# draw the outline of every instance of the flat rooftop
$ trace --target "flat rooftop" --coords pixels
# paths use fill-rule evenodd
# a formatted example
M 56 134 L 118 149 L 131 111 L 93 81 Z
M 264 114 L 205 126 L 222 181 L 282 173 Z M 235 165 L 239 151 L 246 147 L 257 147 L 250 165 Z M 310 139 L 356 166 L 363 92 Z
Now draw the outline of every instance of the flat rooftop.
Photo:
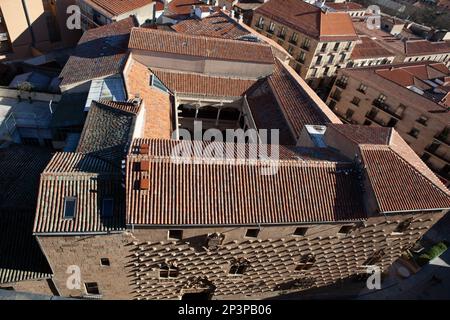
M 0 124 L 2 124 L 12 112 L 16 123 L 22 126 L 33 126 L 37 124 L 44 126 L 49 126 L 51 118 L 51 114 L 48 101 L 34 101 L 31 103 L 27 100 L 23 100 L 19 101 L 18 99 L 5 97 L 0 97 Z

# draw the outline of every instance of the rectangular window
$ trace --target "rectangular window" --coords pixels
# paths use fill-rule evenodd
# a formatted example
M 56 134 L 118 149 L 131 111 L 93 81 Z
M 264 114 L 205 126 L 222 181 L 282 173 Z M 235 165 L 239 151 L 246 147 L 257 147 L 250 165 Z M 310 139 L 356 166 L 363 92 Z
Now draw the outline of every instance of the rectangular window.
M 420 116 L 416 121 L 421 124 L 425 126 L 427 125 L 428 117 L 424 116 Z
M 347 120 L 351 120 L 354 113 L 355 112 L 351 109 L 347 109 L 345 116 L 345 117 Z
M 86 282 L 85 285 L 86 293 L 92 295 L 99 295 L 100 293 L 98 286 L 99 285 L 95 282 Z
M 355 96 L 352 100 L 351 103 L 355 105 L 355 106 L 359 106 L 360 100 L 361 102 L 360 98 L 359 98 Z
M 168 239 L 171 240 L 181 240 L 183 235 L 183 231 L 181 230 L 169 230 L 168 233 Z
M 110 260 L 107 258 L 102 258 L 100 259 L 101 261 L 101 265 L 104 266 L 110 266 Z
M 273 33 L 275 29 L 275 23 L 271 22 L 270 22 L 268 30 L 270 33 Z
M 345 225 L 343 226 L 342 226 L 338 232 L 338 234 L 345 235 L 349 234 L 354 228 L 354 226 L 352 225 Z
M 332 64 L 334 60 L 334 55 L 330 55 L 328 61 L 329 64 Z
M 320 65 L 322 60 L 322 56 L 318 56 L 316 60 L 316 65 Z
M 297 227 L 294 232 L 293 235 L 296 236 L 305 236 L 306 233 L 308 229 L 307 227 Z
M 310 39 L 306 38 L 305 37 L 302 43 L 301 48 L 306 49 L 304 50 L 309 50 L 310 46 Z
M 367 89 L 367 86 L 363 84 L 360 84 L 359 88 L 357 89 L 359 92 L 366 93 Z
M 414 128 L 413 128 L 409 131 L 411 132 L 408 132 L 409 135 L 415 138 L 417 138 L 420 132 L 418 129 Z
M 325 52 L 327 47 L 327 43 L 323 43 L 321 49 L 320 50 L 321 52 Z
M 261 29 L 264 27 L 264 18 L 262 17 L 260 17 L 257 24 L 257 27 Z
M 284 26 L 282 26 L 279 32 L 279 37 L 283 39 L 285 38 L 286 30 Z
M 76 209 L 76 204 L 77 198 L 75 197 L 66 197 L 64 200 L 64 219 L 73 219 L 75 215 Z
M 297 44 L 298 36 L 298 34 L 294 32 L 291 37 L 290 42 L 294 44 Z
M 305 52 L 301 51 L 298 56 L 298 60 L 300 63 L 304 63 L 305 62 L 306 54 Z
M 103 199 L 102 208 L 102 216 L 105 217 L 109 217 L 113 216 L 113 207 L 114 203 L 113 198 L 105 198 Z
M 338 51 L 340 43 L 339 45 L 339 43 L 335 43 L 333 50 L 334 51 Z
M 259 229 L 247 229 L 245 237 L 252 238 L 257 238 L 260 231 Z
M 291 46 L 289 46 L 287 50 L 288 53 L 292 55 L 292 53 L 294 48 Z

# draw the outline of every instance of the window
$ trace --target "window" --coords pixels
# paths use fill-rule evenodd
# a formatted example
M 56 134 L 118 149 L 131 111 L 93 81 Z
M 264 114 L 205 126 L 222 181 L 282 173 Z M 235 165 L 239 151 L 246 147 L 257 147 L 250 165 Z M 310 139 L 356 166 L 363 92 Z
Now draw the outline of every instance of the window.
M 283 39 L 285 38 L 286 30 L 286 29 L 283 25 L 280 29 L 279 34 L 278 36 Z
M 306 49 L 304 50 L 309 50 L 310 46 L 310 39 L 306 38 L 304 38 L 302 43 L 301 48 Z
M 420 132 L 421 131 L 415 128 L 413 128 L 407 133 L 411 136 L 415 138 L 417 138 Z
M 372 266 L 378 264 L 382 259 L 384 255 L 384 250 L 377 250 L 362 264 L 365 266 Z
M 291 37 L 289 41 L 294 44 L 296 44 L 298 39 L 298 34 L 294 32 Z
M 334 55 L 330 55 L 328 61 L 329 64 L 332 64 L 334 60 Z
M 243 275 L 247 269 L 249 265 L 248 261 L 243 258 L 239 258 L 241 259 L 236 259 L 232 261 L 229 272 L 230 275 Z
M 315 262 L 315 258 L 314 255 L 310 254 L 305 254 L 301 256 L 298 263 L 297 263 L 295 267 L 295 271 L 301 271 L 308 270 L 312 268 Z
M 99 285 L 95 282 L 89 282 L 85 283 L 85 289 L 87 294 L 94 295 L 99 295 L 100 293 L 98 286 Z
M 358 89 L 357 89 L 359 92 L 366 93 L 367 89 L 367 86 L 361 83 Z
M 359 106 L 359 104 L 361 100 L 361 99 L 355 96 L 355 98 L 354 96 L 351 102 L 353 104 L 356 106 Z
M 335 43 L 333 50 L 334 51 L 338 51 L 340 43 L 339 45 L 339 43 Z
M 297 227 L 294 231 L 293 235 L 296 236 L 305 236 L 306 233 L 308 229 L 307 227 Z
M 103 198 L 102 211 L 102 216 L 105 217 L 112 217 L 113 215 L 113 205 L 114 203 L 113 198 L 105 198 L 104 200 Z
M 64 219 L 73 219 L 75 215 L 76 209 L 76 202 L 77 198 L 75 197 L 66 197 L 64 200 Z
M 169 230 L 168 233 L 168 239 L 171 240 L 180 240 L 182 239 L 183 231 L 181 230 Z
M 340 59 L 340 63 L 343 63 L 345 61 L 346 55 L 344 54 L 339 55 L 341 56 Z
M 343 226 L 339 229 L 338 234 L 345 235 L 349 234 L 349 232 L 350 234 L 352 230 L 353 232 L 354 226 L 352 225 L 345 225 Z
M 351 109 L 347 109 L 345 116 L 346 119 L 348 120 L 352 119 L 352 117 L 354 113 L 355 112 Z
M 260 230 L 258 229 L 247 229 L 245 236 L 245 237 L 252 238 L 257 238 L 258 235 Z
M 297 59 L 300 63 L 304 63 L 305 62 L 306 54 L 305 52 L 301 51 L 298 56 L 298 59 Z
M 380 94 L 377 99 L 377 101 L 381 103 L 385 102 L 386 98 L 386 96 L 382 94 Z
M 261 29 L 264 27 L 264 18 L 262 17 L 260 17 L 257 24 L 257 27 Z
M 320 65 L 322 60 L 322 56 L 318 56 L 316 60 L 316 65 Z
M 101 259 L 100 263 L 101 261 L 101 266 L 110 266 L 110 260 L 107 258 L 101 258 L 100 261 Z
M 351 45 L 352 43 L 351 42 L 347 42 L 347 44 L 345 50 L 350 50 Z
M 178 267 L 174 264 L 162 263 L 164 264 L 160 264 L 159 269 L 159 278 L 162 279 L 172 279 L 177 277 L 179 272 L 178 269 Z
M 275 29 L 275 23 L 271 22 L 270 22 L 268 30 L 268 32 L 273 33 Z
M 425 116 L 421 116 L 417 119 L 416 120 L 417 122 L 425 126 L 427 125 L 428 117 Z
M 423 153 L 421 157 L 421 160 L 425 162 L 430 159 L 431 155 L 427 153 Z
M 325 44 L 322 44 L 322 46 L 320 50 L 321 52 L 325 52 L 327 47 L 327 43 L 323 43 Z
M 292 55 L 292 53 L 294 49 L 292 46 L 289 46 L 287 50 L 288 53 Z
M 410 226 L 413 220 L 412 218 L 409 218 L 403 221 L 398 224 L 394 231 L 396 233 L 402 233 L 406 231 Z

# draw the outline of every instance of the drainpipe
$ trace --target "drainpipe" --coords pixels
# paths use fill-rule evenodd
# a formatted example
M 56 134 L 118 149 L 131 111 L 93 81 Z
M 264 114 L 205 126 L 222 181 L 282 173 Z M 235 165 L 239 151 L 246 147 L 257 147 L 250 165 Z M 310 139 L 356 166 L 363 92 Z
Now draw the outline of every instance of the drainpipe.
M 28 0 L 21 0 L 25 16 L 27 21 L 28 27 L 29 28 L 32 40 L 32 47 L 35 47 L 36 42 L 34 33 L 33 28 L 31 24 L 27 8 L 26 1 Z

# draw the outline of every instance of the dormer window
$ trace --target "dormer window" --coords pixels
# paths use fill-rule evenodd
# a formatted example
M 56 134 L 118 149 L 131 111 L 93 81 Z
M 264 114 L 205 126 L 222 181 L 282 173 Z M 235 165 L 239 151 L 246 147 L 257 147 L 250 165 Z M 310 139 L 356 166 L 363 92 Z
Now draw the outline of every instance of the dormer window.
M 112 217 L 113 215 L 113 209 L 114 203 L 113 198 L 109 197 L 103 199 L 102 208 L 102 216 L 105 217 Z
M 75 215 L 76 209 L 76 204 L 77 198 L 75 197 L 65 197 L 64 200 L 64 219 L 73 219 Z

